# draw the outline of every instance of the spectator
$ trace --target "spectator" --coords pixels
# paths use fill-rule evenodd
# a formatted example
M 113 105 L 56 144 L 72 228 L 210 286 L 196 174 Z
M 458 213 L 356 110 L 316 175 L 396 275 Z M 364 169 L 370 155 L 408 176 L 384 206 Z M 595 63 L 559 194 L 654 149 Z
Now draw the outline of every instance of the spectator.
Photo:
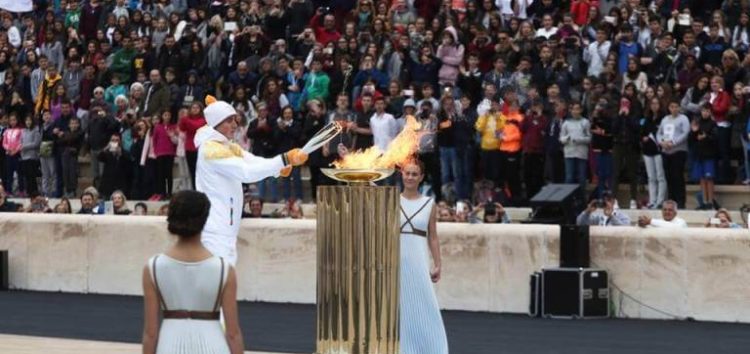
M 592 114 L 591 131 L 591 148 L 596 160 L 596 175 L 598 182 L 596 193 L 597 198 L 601 198 L 605 192 L 612 192 L 616 193 L 616 183 L 613 187 L 612 180 L 612 174 L 613 170 L 612 165 L 612 147 L 613 143 L 612 126 L 612 120 L 609 116 L 606 105 L 607 105 L 606 99 L 602 99 L 597 104 Z
M 195 187 L 195 176 L 197 156 L 197 149 L 193 141 L 197 130 L 207 124 L 202 113 L 203 109 L 200 101 L 195 101 L 190 104 L 189 114 L 178 122 L 178 127 L 181 132 L 185 134 L 185 155 L 187 162 L 193 187 Z
M 544 171 L 544 177 L 546 182 L 551 183 L 561 183 L 565 181 L 565 171 L 563 145 L 560 139 L 560 133 L 563 125 L 567 118 L 567 103 L 564 101 L 558 101 L 555 105 L 553 118 L 549 120 L 544 133 L 545 158 Z
M 177 128 L 172 118 L 172 114 L 168 109 L 159 114 L 159 122 L 154 126 L 153 141 L 153 149 L 156 160 L 156 188 L 155 192 L 163 199 L 168 199 L 172 192 L 173 182 L 173 170 L 178 138 L 178 133 Z
M 640 120 L 644 117 L 637 98 L 635 95 L 629 97 L 624 95 L 620 100 L 619 108 L 616 116 L 614 116 L 612 124 L 613 152 L 612 186 L 616 195 L 619 197 L 623 196 L 618 187 L 623 178 L 623 174 L 629 185 L 629 193 L 627 198 L 617 198 L 621 200 L 629 200 L 630 209 L 635 209 L 637 206 L 638 194 L 638 175 L 640 126 Z M 631 87 L 631 91 L 635 90 Z
M 630 219 L 627 214 L 621 213 L 614 205 L 614 200 L 610 198 L 606 198 L 604 199 L 592 200 L 586 209 L 579 214 L 577 218 L 576 224 L 580 226 L 630 226 Z M 601 208 L 601 212 L 596 211 Z
M 322 63 L 320 59 L 314 57 L 311 64 L 311 70 L 304 78 L 305 85 L 303 95 L 306 101 L 313 100 L 326 101 L 329 96 L 329 92 L 328 88 L 330 80 L 327 74 L 322 71 Z
M 132 166 L 132 162 L 129 154 L 124 151 L 122 144 L 122 136 L 118 133 L 113 133 L 110 138 L 107 147 L 101 150 L 97 155 L 91 157 L 98 159 L 102 166 L 102 178 L 100 186 L 100 190 L 103 195 L 109 195 L 116 191 L 126 190 L 129 186 L 129 177 Z
M 456 163 L 458 167 L 456 178 L 456 192 L 458 200 L 470 200 L 473 194 L 474 180 L 474 173 L 477 151 L 475 137 L 475 126 L 477 119 L 477 115 L 473 105 L 470 94 L 464 93 L 461 98 L 461 110 L 456 116 L 455 120 L 452 125 L 454 134 L 454 143 L 456 147 Z
M 53 210 L 53 213 L 60 214 L 70 214 L 72 213 L 72 209 L 69 200 L 66 198 L 61 198 L 60 203 L 56 204 Z
M 144 117 L 149 117 L 154 116 L 170 108 L 170 93 L 168 87 L 163 84 L 161 80 L 161 75 L 159 70 L 152 70 L 149 74 L 150 82 L 145 88 L 145 96 L 142 102 L 140 109 L 141 112 Z
M 81 207 L 77 214 L 95 214 L 94 208 L 96 207 L 96 198 L 93 193 L 87 191 L 82 194 L 80 199 Z
M 67 129 L 63 130 L 59 128 L 55 128 L 53 132 L 57 137 L 58 146 L 60 150 L 62 178 L 64 188 L 62 190 L 64 196 L 69 198 L 75 196 L 78 185 L 78 157 L 83 141 L 84 136 L 80 126 L 80 121 L 76 118 L 70 118 Z
M 297 219 L 304 219 L 304 213 L 303 213 L 301 201 L 292 198 L 285 202 L 284 207 L 281 212 L 280 217 L 284 218 Z
M 647 209 L 654 209 L 659 208 L 666 197 L 667 189 L 667 185 L 661 152 L 661 147 L 658 141 L 658 132 L 662 118 L 664 115 L 660 106 L 660 102 L 657 98 L 653 98 L 645 111 L 645 117 L 641 120 L 639 133 L 640 139 L 640 146 L 647 174 L 648 184 L 649 201 L 647 205 Z
M 86 131 L 87 142 L 91 152 L 91 172 L 94 186 L 98 186 L 101 181 L 100 179 L 103 172 L 103 165 L 100 165 L 97 158 L 102 150 L 106 148 L 109 141 L 109 137 L 120 130 L 120 125 L 107 111 L 104 107 L 95 106 L 91 108 L 88 120 L 88 125 Z
M 375 111 L 370 120 L 370 127 L 372 131 L 374 145 L 378 147 L 382 152 L 386 151 L 391 141 L 395 138 L 399 131 L 399 126 L 392 114 L 386 112 L 386 105 L 384 97 L 381 97 L 375 100 Z
M 532 102 L 531 107 L 521 125 L 524 174 L 524 182 L 526 189 L 527 198 L 531 198 L 539 192 L 544 184 L 544 175 L 530 166 L 544 166 L 544 130 L 548 123 L 547 119 L 543 113 L 543 103 L 539 100 Z
M 308 112 L 307 116 L 304 120 L 303 131 L 303 140 L 307 141 L 324 127 L 326 123 L 327 112 L 325 103 L 316 100 L 312 100 L 307 103 Z M 323 158 L 322 151 L 318 150 L 311 155 L 308 161 L 308 165 L 310 172 L 310 180 L 312 199 L 316 200 L 317 186 L 328 183 L 319 168 L 325 167 L 325 161 Z
M 669 105 L 669 114 L 663 118 L 659 126 L 656 137 L 662 152 L 662 158 L 667 182 L 668 194 L 670 199 L 676 201 L 677 205 L 681 207 L 685 206 L 685 188 L 684 173 L 687 151 L 687 141 L 690 130 L 690 123 L 687 117 L 680 113 L 679 103 L 674 99 Z
M 498 137 L 500 144 L 499 148 L 502 156 L 502 163 L 501 167 L 504 181 L 507 185 L 510 195 L 508 199 L 510 205 L 517 205 L 522 199 L 522 193 L 520 173 L 521 169 L 521 142 L 522 140 L 521 127 L 525 118 L 519 109 L 518 98 L 514 90 L 506 90 L 504 97 L 505 103 L 501 117 L 501 121 L 505 122 Z
M 588 65 L 587 76 L 597 77 L 602 73 L 605 61 L 610 51 L 611 42 L 607 39 L 608 35 L 604 27 L 596 29 L 596 41 L 589 44 L 589 46 L 584 49 L 583 56 L 584 60 Z M 588 1 L 576 1 L 570 6 L 576 6 L 576 3 L 586 3 L 588 6 Z
M 739 229 L 742 227 L 738 224 L 733 222 L 728 210 L 723 208 L 721 208 L 716 211 L 715 216 L 706 221 L 705 227 L 710 228 L 722 228 Z
M 457 195 L 459 189 L 464 186 L 458 186 L 458 178 L 460 165 L 456 153 L 455 130 L 454 123 L 457 119 L 458 114 L 454 100 L 450 95 L 444 95 L 442 99 L 441 109 L 438 115 L 438 124 L 437 141 L 439 148 L 441 172 L 441 185 L 446 186 L 452 183 Z
M 436 201 L 442 201 L 442 194 L 441 173 L 439 152 L 437 144 L 438 119 L 436 114 L 433 111 L 433 106 L 430 100 L 423 100 L 420 105 L 421 110 L 417 117 L 417 119 L 420 124 L 420 129 L 421 133 L 417 152 L 419 160 L 424 164 L 425 179 L 429 179 L 431 190 L 434 195 Z
M 30 201 L 29 205 L 25 210 L 26 212 L 33 213 L 51 213 L 53 210 L 49 207 L 47 198 L 41 195 L 37 192 L 36 192 L 29 195 L 29 201 Z
M 251 151 L 254 155 L 267 158 L 275 156 L 277 150 L 276 147 L 277 142 L 274 138 L 276 135 L 275 131 L 278 126 L 269 116 L 265 102 L 261 102 L 257 104 L 258 114 L 258 118 L 254 121 L 250 123 L 247 133 L 248 138 L 252 139 L 254 143 Z M 258 183 L 258 191 L 260 198 L 266 198 L 266 194 L 271 194 L 271 200 L 278 201 L 278 191 L 276 178 L 270 177 Z
M 441 45 L 437 49 L 435 56 L 439 59 L 442 64 L 438 75 L 440 84 L 444 86 L 446 85 L 455 86 L 457 81 L 459 72 L 458 68 L 463 63 L 465 47 L 460 43 L 457 31 L 454 27 L 448 26 L 443 33 Z
M 8 200 L 6 192 L 4 187 L 0 184 L 0 212 L 17 212 L 22 210 L 23 206 Z
M 710 86 L 711 90 L 707 97 L 711 107 L 711 111 L 713 118 L 717 126 L 717 136 L 713 144 L 718 146 L 718 153 L 716 157 L 718 165 L 717 173 L 715 177 L 720 183 L 732 183 L 730 160 L 732 122 L 726 119 L 731 103 L 731 95 L 725 89 L 725 84 L 724 79 L 720 76 L 714 76 L 711 80 Z M 731 58 L 731 54 L 724 54 L 727 55 Z
M 641 227 L 675 228 L 684 228 L 688 227 L 687 223 L 681 218 L 677 216 L 678 210 L 678 203 L 672 200 L 665 200 L 662 205 L 662 219 L 652 219 L 651 217 L 643 215 L 639 217 L 637 224 Z
M 146 204 L 142 202 L 135 203 L 134 210 L 132 214 L 133 215 L 148 215 L 148 208 Z
M 275 135 L 274 139 L 277 143 L 276 152 L 284 152 L 301 147 L 301 143 L 304 123 L 296 114 L 291 106 L 287 106 L 281 111 L 281 115 L 277 120 L 278 129 L 274 129 Z M 291 199 L 294 192 L 294 197 L 299 200 L 303 199 L 302 183 L 300 167 L 293 167 L 291 174 L 287 177 L 282 177 L 283 189 L 283 195 L 286 200 Z
M 18 177 L 18 194 L 22 195 L 24 191 L 24 181 L 23 176 L 19 167 L 21 159 L 22 141 L 23 130 L 17 115 L 14 113 L 8 117 L 8 127 L 3 131 L 2 138 L 2 146 L 5 153 L 4 160 L 4 165 L 3 186 L 8 193 L 13 194 L 14 176 Z
M 717 125 L 714 121 L 711 106 L 707 104 L 701 110 L 700 118 L 693 120 L 689 137 L 689 144 L 696 153 L 692 162 L 692 179 L 700 181 L 701 189 L 703 200 L 699 200 L 699 209 L 718 209 L 718 205 L 714 197 L 714 180 L 716 176 L 715 168 L 717 153 Z
M 40 129 L 38 128 L 35 120 L 31 116 L 25 117 L 25 128 L 22 133 L 21 142 L 20 163 L 22 173 L 18 175 L 23 177 L 26 190 L 29 196 L 34 195 L 39 195 L 37 179 L 41 175 L 39 155 L 42 138 Z
M 507 224 L 511 223 L 510 219 L 502 204 L 490 201 L 489 202 L 475 206 L 472 211 L 469 217 L 470 223 L 496 223 Z M 481 213 L 481 217 L 478 215 Z
M 480 149 L 480 158 L 482 162 L 482 169 L 484 173 L 484 178 L 494 183 L 499 187 L 500 183 L 499 169 L 502 160 L 502 156 L 499 149 L 500 145 L 498 139 L 499 133 L 502 129 L 504 124 L 500 110 L 500 106 L 499 97 L 494 97 L 491 102 L 491 106 L 487 112 L 479 116 L 476 122 L 475 127 L 481 138 Z
M 54 147 L 57 137 L 54 133 L 55 123 L 52 119 L 50 111 L 47 111 L 42 114 L 42 125 L 40 129 L 42 133 L 39 151 L 39 156 L 41 172 L 41 191 L 43 196 L 50 197 L 56 195 L 56 181 L 58 173 L 54 155 Z
M 261 198 L 251 198 L 248 202 L 248 208 L 250 212 L 248 213 L 243 211 L 243 218 L 268 218 L 269 216 L 263 214 L 263 209 L 264 203 Z
M 115 190 L 111 195 L 111 199 L 113 211 L 113 215 L 129 215 L 133 212 L 127 207 L 127 200 L 123 192 L 119 190 Z
M 325 9 L 323 7 L 319 7 L 316 11 L 315 15 L 309 21 L 310 26 L 314 31 L 315 38 L 318 43 L 325 44 L 336 41 L 342 36 L 335 28 L 336 17 L 331 13 L 325 13 Z
M 588 157 L 588 151 L 591 138 L 590 124 L 588 120 L 581 115 L 582 111 L 582 107 L 580 103 L 574 102 L 571 107 L 571 116 L 563 122 L 560 132 L 559 139 L 563 146 L 565 161 L 565 183 L 578 184 L 581 186 L 581 193 L 585 193 L 586 173 Z

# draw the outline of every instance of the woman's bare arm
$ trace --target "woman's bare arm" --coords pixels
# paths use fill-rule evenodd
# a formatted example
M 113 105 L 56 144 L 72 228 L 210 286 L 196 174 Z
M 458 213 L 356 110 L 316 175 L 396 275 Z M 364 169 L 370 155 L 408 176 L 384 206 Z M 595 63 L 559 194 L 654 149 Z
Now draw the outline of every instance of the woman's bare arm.
M 436 229 L 437 215 L 437 208 L 433 206 L 431 213 L 428 228 L 428 238 L 429 246 L 433 261 L 433 267 L 430 273 L 431 278 L 434 283 L 436 283 L 440 280 L 441 274 L 441 262 L 440 245 L 439 240 Z
M 237 285 L 236 274 L 233 267 L 230 267 L 222 298 L 222 307 L 224 315 L 226 330 L 226 337 L 230 350 L 232 354 L 240 354 L 244 353 L 244 343 L 241 330 L 239 324 L 237 303 L 236 299 L 237 291 Z
M 156 353 L 159 328 L 159 302 L 157 292 L 154 284 L 152 281 L 148 265 L 145 265 L 143 272 L 142 279 L 144 298 L 144 322 L 142 343 L 143 349 L 143 354 L 152 354 Z

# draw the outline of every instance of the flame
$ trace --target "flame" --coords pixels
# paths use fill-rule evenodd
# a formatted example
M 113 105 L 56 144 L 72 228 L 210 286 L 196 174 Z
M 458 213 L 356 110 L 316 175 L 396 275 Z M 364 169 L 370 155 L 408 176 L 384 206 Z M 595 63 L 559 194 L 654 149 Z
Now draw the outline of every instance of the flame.
M 413 158 L 417 151 L 420 139 L 423 133 L 420 131 L 421 125 L 414 116 L 407 116 L 405 125 L 401 132 L 390 142 L 385 152 L 374 146 L 362 151 L 351 152 L 332 164 L 338 169 L 384 169 L 393 168 L 397 166 L 402 166 Z

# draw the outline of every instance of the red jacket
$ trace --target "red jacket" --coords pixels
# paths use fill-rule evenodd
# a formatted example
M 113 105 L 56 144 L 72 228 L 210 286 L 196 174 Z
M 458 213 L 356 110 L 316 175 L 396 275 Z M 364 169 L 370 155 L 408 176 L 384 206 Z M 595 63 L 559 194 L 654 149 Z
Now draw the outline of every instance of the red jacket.
M 336 42 L 342 36 L 339 32 L 335 30 L 331 31 L 327 31 L 324 27 L 320 22 L 320 14 L 315 14 L 310 21 L 310 26 L 313 30 L 315 35 L 316 41 L 325 45 L 330 42 Z
M 521 131 L 523 139 L 522 144 L 523 152 L 526 153 L 544 154 L 544 134 L 547 123 L 547 118 L 542 115 L 537 115 L 532 113 L 524 119 L 521 125 Z
M 571 2 L 571 7 L 570 12 L 573 18 L 574 23 L 580 26 L 585 25 L 588 21 L 588 13 L 590 8 L 593 7 L 599 8 L 599 0 L 587 0 L 589 1 L 580 0 Z
M 185 133 L 185 150 L 191 152 L 198 151 L 194 143 L 194 138 L 197 131 L 199 129 L 207 124 L 205 118 L 202 116 L 187 116 L 179 121 L 178 126 L 180 130 Z
M 718 95 L 714 100 L 712 104 L 712 113 L 717 124 L 723 122 L 727 120 L 727 113 L 731 104 L 731 98 L 728 92 L 721 90 Z

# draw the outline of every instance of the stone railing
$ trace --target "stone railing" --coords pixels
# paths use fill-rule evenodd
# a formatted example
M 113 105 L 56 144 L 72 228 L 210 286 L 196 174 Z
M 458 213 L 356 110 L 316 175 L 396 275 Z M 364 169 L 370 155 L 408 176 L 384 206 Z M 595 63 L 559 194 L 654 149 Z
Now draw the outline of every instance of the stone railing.
M 618 316 L 641 318 L 670 318 L 648 307 L 682 318 L 690 317 L 700 320 L 750 322 L 750 230 L 678 229 L 598 228 L 591 229 L 591 254 L 594 265 L 609 270 L 612 281 L 626 296 L 616 289 L 612 293 Z M 167 248 L 172 240 L 162 217 L 138 217 L 18 214 L 0 214 L 0 248 L 10 251 L 10 283 L 12 288 L 31 290 L 140 295 L 142 268 L 150 256 Z M 442 308 L 460 310 L 523 313 L 528 310 L 528 279 L 530 273 L 543 267 L 554 267 L 558 264 L 559 227 L 549 225 L 486 225 L 438 224 L 444 266 L 442 279 L 436 287 Z M 239 299 L 255 301 L 313 303 L 315 299 L 315 220 L 244 220 L 238 244 Z

